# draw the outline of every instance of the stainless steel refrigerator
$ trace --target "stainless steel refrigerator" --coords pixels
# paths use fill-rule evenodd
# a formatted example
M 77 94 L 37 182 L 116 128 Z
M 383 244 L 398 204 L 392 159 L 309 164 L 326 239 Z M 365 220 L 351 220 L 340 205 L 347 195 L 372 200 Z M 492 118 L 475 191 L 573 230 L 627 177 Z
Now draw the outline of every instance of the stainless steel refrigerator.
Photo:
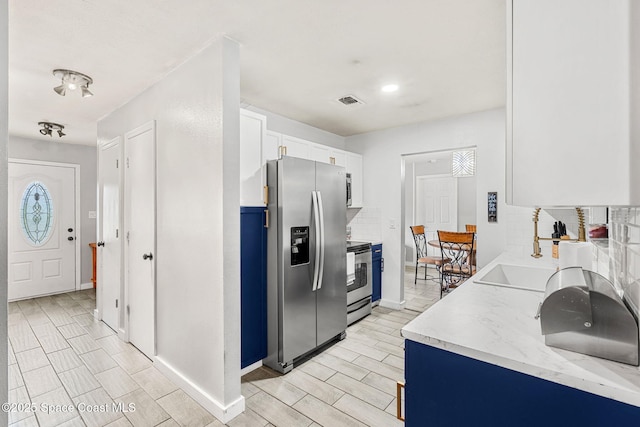
M 268 354 L 264 364 L 284 374 L 291 370 L 295 359 L 336 338 L 344 338 L 347 325 L 346 250 L 346 173 L 343 167 L 285 156 L 281 159 L 267 162 L 268 206 L 267 314 L 268 320 Z

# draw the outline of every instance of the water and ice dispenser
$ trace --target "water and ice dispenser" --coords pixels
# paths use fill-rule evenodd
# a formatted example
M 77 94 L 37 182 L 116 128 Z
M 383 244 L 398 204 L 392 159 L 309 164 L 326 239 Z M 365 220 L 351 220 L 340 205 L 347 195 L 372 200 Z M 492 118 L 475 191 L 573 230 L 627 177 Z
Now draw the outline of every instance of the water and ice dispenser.
M 309 226 L 300 226 L 291 228 L 291 266 L 300 265 L 309 263 Z

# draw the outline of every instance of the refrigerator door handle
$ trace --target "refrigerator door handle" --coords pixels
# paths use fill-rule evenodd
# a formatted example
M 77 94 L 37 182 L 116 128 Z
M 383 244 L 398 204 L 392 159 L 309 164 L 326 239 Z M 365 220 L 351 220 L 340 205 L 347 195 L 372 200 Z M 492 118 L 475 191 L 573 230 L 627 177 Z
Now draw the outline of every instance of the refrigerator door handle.
M 325 256 L 325 249 L 324 226 L 324 212 L 322 198 L 320 191 L 316 191 L 318 200 L 319 210 L 320 236 L 320 265 L 319 270 L 318 285 L 317 289 L 321 289 L 323 280 L 323 275 Z
M 319 207 L 318 204 L 318 196 L 316 191 L 312 191 L 313 212 L 314 216 L 315 232 L 315 252 L 314 273 L 312 287 L 312 291 L 316 291 L 318 288 L 319 271 L 321 255 L 321 244 Z

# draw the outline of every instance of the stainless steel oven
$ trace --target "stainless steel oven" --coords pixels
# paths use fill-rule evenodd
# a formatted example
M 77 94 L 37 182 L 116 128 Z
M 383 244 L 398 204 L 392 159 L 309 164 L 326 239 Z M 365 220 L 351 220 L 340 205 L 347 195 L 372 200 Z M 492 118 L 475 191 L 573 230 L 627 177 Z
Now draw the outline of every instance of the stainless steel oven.
M 366 316 L 371 313 L 372 287 L 372 259 L 371 244 L 368 242 L 361 242 L 349 241 L 347 244 L 347 253 L 353 253 L 353 263 L 352 274 L 348 275 L 347 280 L 347 323 L 350 324 Z M 349 267 L 346 270 L 351 271 Z M 352 257 L 348 256 L 348 260 Z

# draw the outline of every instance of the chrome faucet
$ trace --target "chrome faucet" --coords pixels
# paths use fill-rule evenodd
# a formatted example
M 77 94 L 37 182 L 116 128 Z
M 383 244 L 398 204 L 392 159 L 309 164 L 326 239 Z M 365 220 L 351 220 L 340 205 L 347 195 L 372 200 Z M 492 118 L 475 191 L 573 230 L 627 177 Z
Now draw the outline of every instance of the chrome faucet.
M 586 237 L 584 213 L 581 207 L 575 207 L 578 216 L 579 224 L 578 239 L 571 239 L 549 238 L 542 238 L 538 236 L 538 229 L 539 213 L 542 208 L 536 208 L 534 212 L 533 218 L 534 226 L 534 231 L 533 254 L 530 255 L 535 258 L 542 257 L 539 240 L 560 241 L 571 241 L 586 242 Z

